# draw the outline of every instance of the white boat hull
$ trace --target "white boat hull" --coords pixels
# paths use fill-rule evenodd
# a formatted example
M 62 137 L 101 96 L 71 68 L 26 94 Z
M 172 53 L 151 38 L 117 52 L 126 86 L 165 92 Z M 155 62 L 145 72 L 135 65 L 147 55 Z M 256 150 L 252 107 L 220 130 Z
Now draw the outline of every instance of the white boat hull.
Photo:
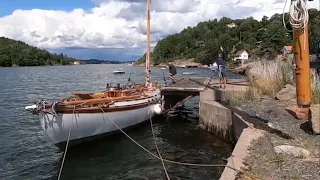
M 153 110 L 156 103 L 148 106 L 136 109 L 124 111 L 120 111 L 104 113 L 92 113 L 70 114 L 58 114 L 58 118 L 50 114 L 41 114 L 40 119 L 42 127 L 51 140 L 56 144 L 62 143 L 67 141 L 71 124 L 72 124 L 72 127 L 69 140 L 71 141 L 75 140 L 79 140 L 109 133 L 120 130 L 109 120 L 109 118 L 122 129 L 127 128 L 131 126 L 139 124 L 145 121 L 149 120 L 150 117 L 154 117 L 155 114 Z
M 160 93 L 161 92 L 157 91 L 150 94 L 148 98 L 137 100 L 118 102 L 109 107 L 115 108 L 131 107 L 132 108 L 125 108 L 125 110 L 113 111 L 107 112 L 109 108 L 105 108 L 104 112 L 98 109 L 94 112 L 68 113 L 59 113 L 55 115 L 48 113 L 40 112 L 40 118 L 41 126 L 51 140 L 57 145 L 64 143 L 68 140 L 68 137 L 71 124 L 72 126 L 69 141 L 73 141 L 72 145 L 73 144 L 77 144 L 86 141 L 95 137 L 95 136 L 106 135 L 116 131 L 119 131 L 118 127 L 123 129 L 136 125 L 148 120 L 154 116 L 157 108 L 161 102 L 161 98 Z M 118 126 L 117 128 L 113 123 L 113 122 Z
M 112 73 L 117 74 L 125 74 L 125 72 L 121 71 L 115 71 Z

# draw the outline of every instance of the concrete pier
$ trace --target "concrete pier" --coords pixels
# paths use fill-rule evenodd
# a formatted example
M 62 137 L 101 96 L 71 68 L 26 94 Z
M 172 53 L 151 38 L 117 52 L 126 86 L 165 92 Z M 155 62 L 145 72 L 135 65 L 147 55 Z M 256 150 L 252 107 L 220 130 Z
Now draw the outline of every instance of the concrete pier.
M 241 133 L 244 126 L 241 120 L 239 120 L 239 116 L 234 114 L 231 110 L 224 106 L 222 104 L 230 99 L 244 98 L 248 89 L 248 82 L 242 79 L 231 79 L 227 85 L 227 88 L 223 90 L 219 89 L 219 79 L 197 78 L 185 78 L 177 80 L 177 83 L 172 85 L 161 88 L 161 92 L 165 99 L 165 108 L 167 109 L 175 105 L 176 103 L 190 95 L 194 96 L 198 95 L 200 96 L 199 109 L 199 127 L 205 129 L 209 132 L 224 140 L 231 142 L 235 142 L 239 137 Z
M 218 137 L 225 140 L 232 141 L 233 141 L 232 119 L 232 114 L 230 110 L 222 105 L 218 102 L 214 101 L 200 101 L 199 106 L 199 127 L 203 128 L 204 129 Z
M 238 172 L 235 170 L 240 170 L 245 167 L 244 160 L 248 156 L 249 152 L 249 148 L 252 141 L 259 138 L 264 135 L 265 131 L 260 130 L 256 129 L 249 123 L 240 115 L 228 108 L 222 104 L 226 99 L 233 98 L 237 98 L 241 96 L 245 95 L 245 91 L 231 92 L 224 92 L 204 91 L 200 92 L 199 113 L 199 127 L 206 130 L 219 138 L 232 143 L 236 145 L 235 146 L 231 155 L 228 159 L 227 166 L 224 170 L 219 180 L 235 180 Z
M 233 152 L 228 161 L 228 166 L 240 170 L 240 168 L 244 166 L 243 162 L 248 153 L 248 149 L 252 140 L 256 139 L 263 135 L 263 131 L 255 129 L 247 120 L 236 112 L 223 105 L 229 100 L 236 100 L 239 98 L 245 98 L 248 88 L 248 83 L 242 80 L 234 80 L 226 86 L 228 87 L 224 90 L 219 89 L 219 81 L 215 79 L 214 80 L 186 79 L 188 80 L 183 80 L 173 86 L 163 88 L 162 93 L 167 101 L 171 103 L 189 95 L 200 95 L 199 110 L 199 127 L 213 134 L 220 139 L 236 144 Z M 235 180 L 237 172 L 230 168 L 226 167 L 220 179 L 223 180 Z
M 218 89 L 216 90 L 212 89 L 208 89 L 204 91 L 200 92 L 199 113 L 199 126 L 207 130 L 222 139 L 232 142 L 236 141 L 240 135 L 239 136 L 240 131 L 244 126 L 238 115 L 234 114 L 231 110 L 224 106 L 223 107 L 223 102 L 224 102 L 230 99 L 244 98 L 249 87 L 246 86 L 228 85 L 226 90 L 222 90 Z

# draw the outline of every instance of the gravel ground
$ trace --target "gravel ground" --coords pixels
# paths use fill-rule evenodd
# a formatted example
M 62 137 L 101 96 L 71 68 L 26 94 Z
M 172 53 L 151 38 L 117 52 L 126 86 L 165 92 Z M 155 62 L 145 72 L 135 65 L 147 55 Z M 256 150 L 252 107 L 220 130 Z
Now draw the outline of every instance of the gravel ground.
M 257 116 L 256 121 L 262 120 L 266 122 L 271 123 L 273 127 L 293 137 L 293 139 L 286 139 L 274 133 L 267 133 L 267 135 L 253 142 L 249 155 L 245 161 L 248 168 L 244 171 L 247 172 L 243 174 L 237 179 L 252 179 L 275 180 L 300 179 L 307 179 L 309 180 L 320 179 L 320 164 L 319 160 L 320 156 L 319 152 L 320 148 L 320 136 L 311 135 L 308 126 L 308 122 L 296 119 L 287 112 L 285 108 L 296 103 L 295 101 L 289 101 L 285 102 L 276 100 L 271 98 L 266 97 L 253 102 L 247 102 L 233 105 L 239 108 L 251 116 Z M 279 145 L 290 145 L 304 148 L 310 151 L 313 156 L 309 159 L 304 159 L 281 155 L 277 155 L 272 148 Z

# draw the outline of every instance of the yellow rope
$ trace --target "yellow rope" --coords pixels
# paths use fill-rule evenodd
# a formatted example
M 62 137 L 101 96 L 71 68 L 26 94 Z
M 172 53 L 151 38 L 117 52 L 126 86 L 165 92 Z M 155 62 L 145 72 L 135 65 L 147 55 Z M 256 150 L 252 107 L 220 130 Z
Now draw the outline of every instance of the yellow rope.
M 190 166 L 207 167 L 227 167 L 237 172 L 238 173 L 243 171 L 241 171 L 227 165 L 219 164 L 199 164 L 193 163 L 179 162 L 166 159 L 163 158 L 164 163 L 165 162 L 168 162 L 174 164 L 182 165 L 186 166 Z M 112 122 L 124 135 L 141 148 L 149 154 L 157 159 L 161 160 L 162 159 L 155 154 L 151 152 L 147 149 L 141 145 L 136 141 L 132 138 L 126 133 L 112 120 L 111 120 L 109 116 L 107 116 L 110 122 Z M 99 108 L 102 110 L 103 114 L 103 120 L 104 118 L 104 114 L 106 114 L 102 108 Z
M 165 165 L 164 162 L 164 161 L 159 150 L 156 140 L 154 131 L 153 127 L 152 116 L 151 118 L 150 107 L 150 103 L 147 104 L 149 104 L 148 108 L 148 112 L 150 123 L 151 128 L 154 142 L 156 147 L 157 152 L 161 161 L 162 165 L 168 180 L 170 180 L 170 178 Z M 148 101 L 149 103 L 149 100 Z

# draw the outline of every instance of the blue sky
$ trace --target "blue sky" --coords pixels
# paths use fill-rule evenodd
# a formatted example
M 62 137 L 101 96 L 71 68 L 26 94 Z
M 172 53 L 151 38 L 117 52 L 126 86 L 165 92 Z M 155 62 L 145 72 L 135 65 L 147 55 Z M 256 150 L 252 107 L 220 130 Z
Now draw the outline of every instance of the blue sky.
M 95 5 L 96 4 L 89 0 L 1 0 L 0 3 L 0 16 L 10 15 L 14 10 L 19 9 L 27 10 L 34 9 L 38 9 L 57 10 L 70 11 L 76 8 L 90 9 L 91 8 L 95 6 Z
M 146 0 L 0 0 L 0 36 L 22 41 L 34 46 L 57 53 L 63 53 L 69 56 L 81 59 L 85 59 L 126 60 L 136 60 L 144 54 L 146 49 Z M 245 18 L 250 16 L 259 20 L 265 15 L 269 17 L 276 13 L 282 13 L 285 0 L 177 0 L 152 0 L 151 25 L 151 34 L 152 46 L 153 48 L 158 40 L 171 34 L 178 33 L 188 26 L 192 27 L 203 21 L 216 18 L 220 18 L 223 16 L 233 18 Z M 309 7 L 315 8 L 319 8 L 319 0 L 309 3 Z

